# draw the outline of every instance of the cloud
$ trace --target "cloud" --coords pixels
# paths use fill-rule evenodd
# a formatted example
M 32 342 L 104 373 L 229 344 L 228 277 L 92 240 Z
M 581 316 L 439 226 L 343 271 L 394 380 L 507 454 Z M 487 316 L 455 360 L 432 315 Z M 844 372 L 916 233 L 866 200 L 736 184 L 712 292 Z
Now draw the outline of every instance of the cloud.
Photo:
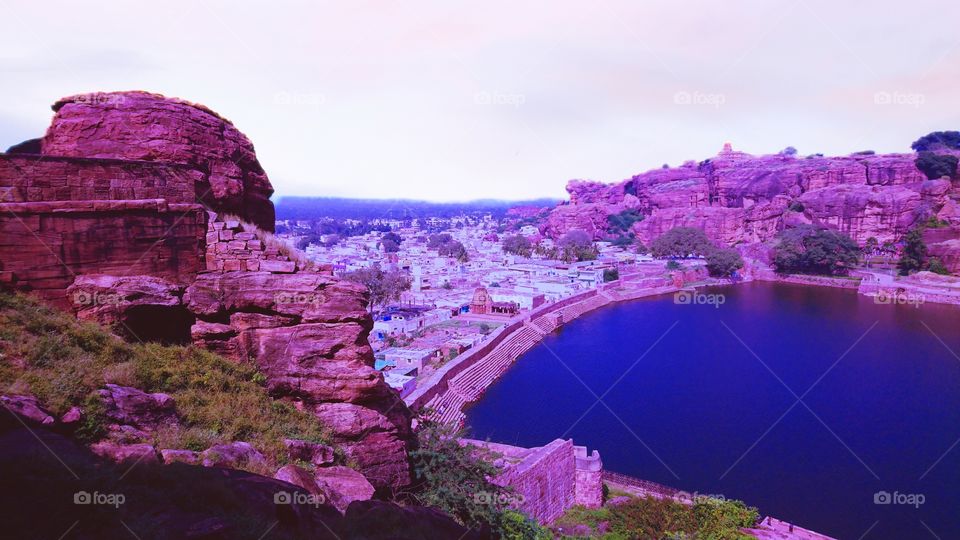
M 847 153 L 869 147 L 878 151 L 901 151 L 930 128 L 957 127 L 959 38 L 949 25 L 929 25 L 930 12 L 943 20 L 956 20 L 960 6 L 929 0 L 916 0 L 906 10 L 901 2 L 841 3 L 826 0 L 650 1 L 605 0 L 591 5 L 565 0 L 546 3 L 491 1 L 471 4 L 428 1 L 402 3 L 277 1 L 266 4 L 250 1 L 167 1 L 162 9 L 117 1 L 77 6 L 63 1 L 12 6 L 0 23 L 0 77 L 0 115 L 21 120 L 0 132 L 8 144 L 39 135 L 50 115 L 49 106 L 57 97 L 83 91 L 140 88 L 201 102 L 228 117 L 253 140 L 279 194 L 444 198 L 563 196 L 566 180 L 577 177 L 613 181 L 662 164 L 709 157 L 726 141 L 753 153 L 774 152 L 792 144 L 804 152 Z M 922 108 L 883 108 L 872 104 L 874 92 L 900 90 L 922 92 L 927 98 Z

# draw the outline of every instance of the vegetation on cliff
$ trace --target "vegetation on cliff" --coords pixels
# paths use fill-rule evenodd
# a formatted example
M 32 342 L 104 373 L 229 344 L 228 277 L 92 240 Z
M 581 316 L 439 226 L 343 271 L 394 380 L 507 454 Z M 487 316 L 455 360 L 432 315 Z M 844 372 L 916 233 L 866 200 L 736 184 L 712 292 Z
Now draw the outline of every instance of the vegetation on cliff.
M 386 304 L 399 298 L 401 293 L 409 289 L 412 284 L 410 277 L 404 272 L 400 270 L 390 270 L 384 271 L 378 263 L 370 267 L 349 272 L 343 274 L 342 278 L 365 285 L 369 292 L 368 307 L 371 311 L 375 308 Z
M 105 434 L 105 421 L 101 416 L 97 390 L 107 383 L 129 386 L 149 392 L 163 392 L 174 398 L 180 419 L 179 426 L 156 433 L 154 444 L 160 448 L 203 450 L 215 444 L 237 441 L 249 442 L 278 465 L 287 460 L 282 439 L 292 438 L 321 442 L 327 437 L 316 417 L 270 397 L 263 386 L 265 377 L 251 363 L 233 362 L 200 348 L 127 343 L 94 324 L 79 322 L 70 315 L 43 305 L 24 295 L 0 292 L 0 382 L 9 394 L 33 394 L 53 413 L 61 415 L 75 405 L 84 410 L 84 423 L 77 433 L 80 438 L 92 442 Z
M 858 245 L 848 236 L 838 231 L 810 226 L 802 226 L 783 231 L 775 248 L 773 262 L 775 270 L 779 273 L 786 274 L 794 273 L 828 275 L 844 275 L 859 261 L 861 251 Z
M 560 237 L 557 241 L 557 245 L 560 250 L 560 258 L 566 262 L 594 260 L 598 257 L 599 253 L 593 242 L 591 235 L 584 230 L 574 229 Z
M 419 447 L 411 453 L 411 461 L 414 469 L 415 481 L 411 497 L 420 504 L 437 508 L 451 515 L 460 523 L 468 527 L 488 531 L 499 537 L 519 540 L 523 539 L 536 540 L 551 538 L 547 531 L 529 518 L 509 508 L 513 495 L 510 489 L 493 483 L 490 479 L 498 474 L 499 468 L 494 464 L 499 455 L 481 447 L 461 443 L 459 439 L 462 433 L 448 425 L 421 418 L 417 431 Z
M 745 506 L 743 502 L 700 497 L 691 505 L 666 498 L 662 499 L 649 496 L 643 498 L 625 494 L 601 508 L 593 509 L 574 507 L 554 523 L 551 528 L 561 537 L 597 537 L 606 540 L 624 540 L 636 538 L 707 538 L 717 540 L 742 540 L 754 538 L 741 532 L 741 528 L 754 526 L 759 518 L 758 509 Z
M 694 257 L 704 257 L 709 274 L 716 277 L 727 277 L 737 270 L 743 267 L 744 263 L 742 258 L 736 249 L 719 247 L 708 238 L 703 230 L 695 227 L 676 227 L 669 230 L 655 240 L 651 245 L 651 252 L 655 257 L 672 259 Z M 667 269 L 680 269 L 678 264 L 675 268 Z

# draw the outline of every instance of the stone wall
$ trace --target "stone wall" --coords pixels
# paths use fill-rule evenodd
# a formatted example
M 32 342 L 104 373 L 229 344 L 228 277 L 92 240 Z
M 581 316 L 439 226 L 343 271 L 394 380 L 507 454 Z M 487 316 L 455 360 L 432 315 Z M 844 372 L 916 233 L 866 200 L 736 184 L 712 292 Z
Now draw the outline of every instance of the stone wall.
M 250 271 L 266 271 L 274 273 L 294 273 L 297 269 L 297 264 L 281 253 L 277 246 L 267 246 L 256 233 L 247 231 L 238 220 L 218 218 L 216 214 L 211 212 L 206 239 L 206 270 L 213 272 Z
M 557 439 L 542 447 L 526 448 L 462 438 L 461 443 L 485 447 L 502 456 L 497 463 L 503 470 L 494 480 L 497 484 L 510 487 L 514 490 L 511 506 L 529 515 L 541 523 L 550 524 L 573 506 L 578 504 L 593 508 L 602 506 L 602 462 L 596 449 L 589 456 L 585 447 L 574 446 L 572 440 Z
M 588 508 L 596 508 L 602 505 L 603 499 L 603 483 L 602 479 L 603 471 L 602 463 L 598 450 L 588 454 L 587 448 L 582 446 L 574 446 L 575 464 L 575 483 L 574 504 L 584 506 Z
M 196 203 L 196 183 L 203 179 L 200 172 L 183 165 L 142 161 L 129 161 L 114 159 L 92 159 L 71 157 L 19 154 L 0 154 L 0 203 L 56 201 L 164 199 L 169 203 Z
M 204 266 L 202 246 L 207 217 L 205 210 L 194 199 L 194 172 L 177 165 L 112 160 L 0 154 L 0 283 L 33 292 L 58 305 L 68 305 L 65 290 L 79 274 L 145 275 L 160 277 L 178 283 L 189 283 Z

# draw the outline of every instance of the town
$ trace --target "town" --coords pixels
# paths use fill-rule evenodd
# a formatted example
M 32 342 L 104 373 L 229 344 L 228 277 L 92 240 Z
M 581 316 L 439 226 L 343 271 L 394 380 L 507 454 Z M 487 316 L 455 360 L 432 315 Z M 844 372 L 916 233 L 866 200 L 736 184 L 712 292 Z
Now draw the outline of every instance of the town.
M 386 382 L 405 398 L 417 388 L 417 383 L 468 350 L 484 342 L 496 329 L 535 309 L 617 280 L 623 269 L 646 261 L 662 269 L 662 265 L 632 245 L 620 246 L 570 234 L 555 241 L 544 236 L 520 208 L 510 215 L 472 214 L 450 217 L 353 219 L 277 220 L 277 236 L 301 248 L 313 263 L 340 276 L 364 283 L 371 291 L 370 307 L 375 323 L 369 339 L 376 358 L 375 367 L 383 372 Z

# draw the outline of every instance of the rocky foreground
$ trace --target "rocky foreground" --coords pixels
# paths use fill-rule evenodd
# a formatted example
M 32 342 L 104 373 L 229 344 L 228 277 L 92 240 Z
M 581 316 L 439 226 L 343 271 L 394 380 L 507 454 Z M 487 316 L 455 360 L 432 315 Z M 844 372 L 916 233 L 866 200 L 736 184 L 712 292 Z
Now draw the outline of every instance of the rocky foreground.
M 189 423 L 171 400 L 128 384 L 101 379 L 95 405 L 111 421 L 88 445 L 94 452 L 112 459 L 244 468 L 277 477 L 335 500 L 341 486 L 359 484 L 360 499 L 388 495 L 406 489 L 412 483 L 408 452 L 414 443 L 410 411 L 373 368 L 374 358 L 366 338 L 373 324 L 366 310 L 366 290 L 307 266 L 270 235 L 274 225 L 273 190 L 249 140 L 230 122 L 202 105 L 143 92 L 119 92 L 76 95 L 53 104 L 54 116 L 45 136 L 16 146 L 0 156 L 0 287 L 30 293 L 83 319 L 109 327 L 132 342 L 149 341 L 204 347 L 242 364 L 252 362 L 270 399 L 313 417 L 326 445 L 291 439 L 284 460 L 273 460 L 269 452 L 238 439 L 208 448 L 164 448 L 158 443 L 165 428 L 186 429 Z M 30 388 L 18 386 L 10 399 L 30 404 Z M 77 402 L 73 417 L 90 417 L 89 406 Z M 57 410 L 48 415 L 58 424 L 65 421 L 67 410 Z M 52 405 L 33 402 L 38 411 Z M 349 499 L 336 505 L 345 511 Z M 295 468 L 304 462 L 309 472 Z

